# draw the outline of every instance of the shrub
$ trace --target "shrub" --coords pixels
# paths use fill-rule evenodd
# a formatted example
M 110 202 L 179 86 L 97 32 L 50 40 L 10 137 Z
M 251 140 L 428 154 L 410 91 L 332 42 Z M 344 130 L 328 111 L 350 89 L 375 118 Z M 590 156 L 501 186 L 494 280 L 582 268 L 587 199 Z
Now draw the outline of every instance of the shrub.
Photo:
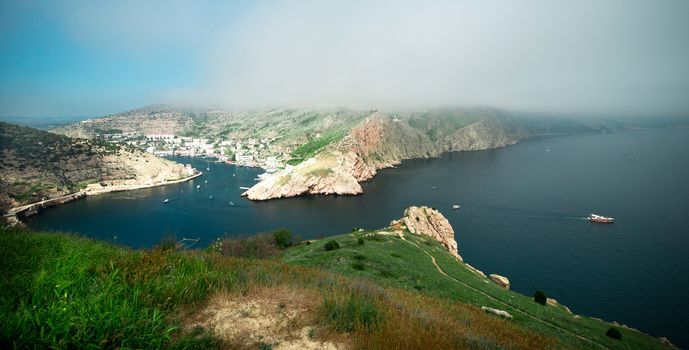
M 622 336 L 620 331 L 618 329 L 611 327 L 607 330 L 606 334 L 607 336 L 612 338 L 614 339 L 621 340 Z
M 336 250 L 340 248 L 340 246 L 338 242 L 334 240 L 330 240 L 332 241 L 327 242 L 324 246 L 325 251 L 329 251 Z
M 361 237 L 360 236 L 357 240 L 357 243 L 360 245 L 364 245 L 365 243 L 364 239 Z
M 547 297 L 545 293 L 541 290 L 537 290 L 534 295 L 534 301 L 542 305 L 546 305 L 547 301 Z
M 284 249 L 289 247 L 293 244 L 292 239 L 292 235 L 290 231 L 285 228 L 281 228 L 274 231 L 273 232 L 273 236 L 275 243 L 275 245 L 279 248 Z
M 363 271 L 365 269 L 365 265 L 361 262 L 357 261 L 358 262 L 355 262 L 351 265 L 354 270 Z

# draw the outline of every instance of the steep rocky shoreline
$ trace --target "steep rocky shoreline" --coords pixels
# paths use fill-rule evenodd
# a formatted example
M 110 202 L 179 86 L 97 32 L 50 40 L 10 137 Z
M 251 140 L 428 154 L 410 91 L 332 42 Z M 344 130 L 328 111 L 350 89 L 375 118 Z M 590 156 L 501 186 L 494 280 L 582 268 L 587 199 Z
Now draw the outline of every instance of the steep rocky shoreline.
M 252 200 L 265 200 L 317 194 L 356 195 L 364 193 L 360 183 L 371 179 L 375 176 L 378 170 L 395 166 L 404 160 L 419 158 L 437 157 L 446 152 L 487 150 L 512 145 L 528 137 L 529 133 L 505 120 L 497 118 L 483 118 L 440 137 L 433 138 L 418 128 L 411 127 L 407 122 L 378 113 L 374 113 L 351 130 L 342 140 L 329 146 L 311 158 L 295 166 L 290 166 L 274 174 L 269 175 L 242 195 Z

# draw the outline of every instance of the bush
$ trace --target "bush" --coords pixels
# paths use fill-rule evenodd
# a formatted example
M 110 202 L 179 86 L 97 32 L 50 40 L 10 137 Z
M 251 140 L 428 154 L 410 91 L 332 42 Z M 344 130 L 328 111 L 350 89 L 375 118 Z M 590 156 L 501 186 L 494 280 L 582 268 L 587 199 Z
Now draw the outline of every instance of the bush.
M 329 251 L 336 250 L 340 248 L 340 246 L 338 242 L 334 240 L 330 240 L 332 241 L 327 242 L 324 246 L 325 251 Z
M 359 261 L 355 262 L 351 265 L 354 270 L 363 271 L 365 269 L 365 265 L 361 262 L 357 262 Z
M 612 338 L 614 339 L 621 340 L 622 336 L 620 331 L 618 329 L 611 327 L 607 330 L 606 334 L 607 336 Z
M 289 247 L 293 244 L 291 232 L 287 229 L 285 228 L 281 228 L 274 231 L 273 232 L 273 236 L 275 243 L 275 245 L 279 248 L 284 249 Z
M 360 245 L 364 245 L 365 243 L 364 239 L 361 237 L 360 236 L 357 240 L 357 243 Z
M 546 305 L 547 301 L 547 297 L 545 293 L 541 290 L 537 290 L 534 295 L 534 301 L 542 305 Z

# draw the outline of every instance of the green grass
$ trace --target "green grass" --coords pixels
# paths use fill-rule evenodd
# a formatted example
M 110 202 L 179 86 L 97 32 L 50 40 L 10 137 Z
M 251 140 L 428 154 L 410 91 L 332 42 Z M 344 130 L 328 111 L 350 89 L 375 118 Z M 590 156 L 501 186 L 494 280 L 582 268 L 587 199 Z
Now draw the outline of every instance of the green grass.
M 326 146 L 341 139 L 345 134 L 345 130 L 338 130 L 329 132 L 322 135 L 319 138 L 313 139 L 291 151 L 292 160 L 288 164 L 295 165 L 314 156 L 315 154 Z
M 218 293 L 240 296 L 263 290 L 271 290 L 279 286 L 297 291 L 308 290 L 320 296 L 321 302 L 316 309 L 307 311 L 315 315 L 316 324 L 326 335 L 332 332 L 345 334 L 343 339 L 353 348 L 423 348 L 427 346 L 438 348 L 485 348 L 484 344 L 498 344 L 517 349 L 546 348 L 553 341 L 540 335 L 525 331 L 465 305 L 410 294 L 400 290 L 383 288 L 364 279 L 354 278 L 296 265 L 290 265 L 274 259 L 250 259 L 221 256 L 214 245 L 203 251 L 178 252 L 173 245 L 165 244 L 150 250 L 134 250 L 67 234 L 35 232 L 3 228 L 0 232 L 0 253 L 2 257 L 0 291 L 0 348 L 148 348 L 208 349 L 246 346 L 219 339 L 203 329 L 184 329 L 182 316 L 203 308 L 211 295 Z M 471 334 L 480 334 L 480 342 L 475 339 Z M 450 336 L 440 336 L 449 331 Z
M 540 305 L 534 302 L 532 297 L 505 290 L 471 271 L 453 257 L 437 241 L 405 233 L 405 240 L 392 235 L 373 234 L 366 232 L 358 232 L 315 242 L 309 245 L 303 245 L 286 251 L 282 259 L 288 263 L 321 268 L 345 275 L 365 277 L 382 286 L 398 288 L 440 298 L 455 300 L 477 306 L 487 306 L 508 311 L 514 316 L 513 323 L 558 339 L 567 348 L 598 348 L 602 346 L 618 349 L 640 349 L 665 348 L 657 339 L 636 331 L 621 328 L 623 341 L 611 339 L 605 335 L 611 324 L 587 317 L 571 315 L 560 307 Z M 339 250 L 325 251 L 324 246 L 331 239 L 336 239 L 340 246 Z M 592 340 L 593 344 L 561 330 L 565 329 Z M 428 254 L 433 256 L 439 266 L 449 277 L 439 272 Z M 364 239 L 365 244 L 359 244 L 359 239 Z
M 393 236 L 358 232 L 287 248 L 279 258 L 260 259 L 225 256 L 224 245 L 215 244 L 203 251 L 176 252 L 174 244 L 163 244 L 151 250 L 134 250 L 67 234 L 35 232 L 0 228 L 0 274 L 0 348 L 181 348 L 222 348 L 243 346 L 219 339 L 204 329 L 184 327 L 184 316 L 204 308 L 214 294 L 242 296 L 278 288 L 304 292 L 291 293 L 304 298 L 321 298 L 310 312 L 319 330 L 313 334 L 342 334 L 341 339 L 353 348 L 467 348 L 486 349 L 583 348 L 594 347 L 582 340 L 525 316 L 519 310 L 592 339 L 610 348 L 661 348 L 660 341 L 643 334 L 622 328 L 622 341 L 604 335 L 610 324 L 584 317 L 577 319 L 556 307 L 535 304 L 530 297 L 507 291 L 476 276 L 455 260 L 437 242 L 406 234 L 406 240 Z M 508 321 L 486 314 L 476 307 L 483 305 L 505 309 L 514 315 L 514 320 Z M 427 254 L 433 255 L 441 268 L 464 285 L 439 273 Z M 327 251 L 324 246 L 335 239 L 341 248 Z

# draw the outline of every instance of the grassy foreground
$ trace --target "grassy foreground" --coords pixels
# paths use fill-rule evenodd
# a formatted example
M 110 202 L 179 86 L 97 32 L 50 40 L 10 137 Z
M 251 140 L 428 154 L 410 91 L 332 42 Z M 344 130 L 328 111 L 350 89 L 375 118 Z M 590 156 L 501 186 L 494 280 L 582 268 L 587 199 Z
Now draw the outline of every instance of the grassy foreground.
M 282 344 L 219 336 L 208 329 L 190 326 L 189 317 L 206 308 L 218 294 L 228 300 L 251 300 L 251 296 L 289 291 L 307 307 L 298 311 L 304 315 L 299 324 L 288 324 L 288 331 L 308 325 L 310 338 L 335 343 L 341 348 L 405 348 L 529 349 L 550 348 L 660 348 L 661 342 L 647 335 L 621 328 L 622 341 L 605 337 L 608 324 L 584 317 L 576 318 L 557 307 L 536 305 L 530 298 L 500 289 L 471 273 L 435 243 L 407 234 L 405 240 L 387 235 L 358 233 L 297 245 L 286 250 L 274 249 L 262 259 L 241 257 L 250 249 L 253 253 L 264 251 L 265 240 L 255 239 L 225 244 L 218 242 L 204 251 L 177 251 L 174 245 L 165 244 L 150 250 L 136 250 L 66 234 L 0 229 L 0 319 L 0 348 L 168 348 L 177 349 L 240 348 L 278 349 Z M 484 305 L 507 310 L 515 317 L 508 320 L 484 313 L 477 306 Z M 326 251 L 323 245 L 335 239 L 341 248 Z M 433 264 L 428 254 L 432 255 L 446 276 Z M 282 302 L 274 306 L 281 310 L 286 307 Z M 584 335 L 585 340 L 569 333 Z

